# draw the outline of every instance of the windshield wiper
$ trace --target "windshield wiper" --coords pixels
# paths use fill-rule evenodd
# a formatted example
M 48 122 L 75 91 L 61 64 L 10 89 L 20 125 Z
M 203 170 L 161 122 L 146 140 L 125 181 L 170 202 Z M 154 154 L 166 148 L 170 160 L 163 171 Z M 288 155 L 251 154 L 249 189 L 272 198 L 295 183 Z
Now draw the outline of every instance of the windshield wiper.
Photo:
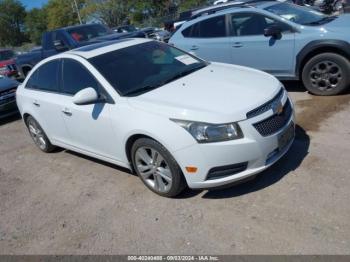
M 308 23 L 303 24 L 305 25 L 321 25 L 326 23 L 332 21 L 338 17 L 336 16 L 329 16 L 325 17 L 317 21 L 312 22 Z
M 137 95 L 142 94 L 155 89 L 159 87 L 161 85 L 149 85 L 147 86 L 146 86 L 132 90 L 125 93 L 122 95 L 124 96 Z
M 171 82 L 183 77 L 190 74 L 207 66 L 206 64 L 202 64 L 199 66 L 195 67 L 188 70 L 183 71 L 177 74 L 176 74 L 170 78 L 162 82 L 160 85 L 164 85 Z
M 142 94 L 155 89 L 166 84 L 176 80 L 192 73 L 193 72 L 205 67 L 208 64 L 201 64 L 201 65 L 179 73 L 163 81 L 158 84 L 153 85 L 149 85 L 139 88 L 129 91 L 123 94 L 123 96 L 133 96 Z

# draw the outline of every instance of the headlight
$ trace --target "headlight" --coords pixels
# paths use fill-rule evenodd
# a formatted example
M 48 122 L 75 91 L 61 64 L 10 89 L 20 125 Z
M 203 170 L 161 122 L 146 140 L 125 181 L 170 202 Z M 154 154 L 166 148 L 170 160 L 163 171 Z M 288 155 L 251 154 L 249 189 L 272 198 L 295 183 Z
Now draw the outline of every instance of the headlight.
M 198 122 L 188 121 L 184 120 L 170 119 L 171 120 L 178 124 L 186 130 L 200 143 L 220 142 L 221 141 L 233 140 L 243 138 L 243 134 L 238 124 L 237 123 L 221 124 L 214 124 Z
M 0 67 L 0 74 L 5 75 L 8 71 L 8 69 L 5 65 L 4 67 Z

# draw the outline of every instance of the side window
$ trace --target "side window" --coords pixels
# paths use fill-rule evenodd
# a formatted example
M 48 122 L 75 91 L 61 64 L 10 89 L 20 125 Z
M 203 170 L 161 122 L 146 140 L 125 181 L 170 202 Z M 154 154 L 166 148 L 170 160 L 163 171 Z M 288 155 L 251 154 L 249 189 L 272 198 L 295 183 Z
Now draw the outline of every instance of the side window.
M 31 76 L 27 83 L 26 87 L 29 88 L 46 91 L 57 92 L 59 91 L 58 70 L 59 70 L 60 60 L 55 60 L 46 63 L 39 67 Z
M 191 26 L 190 26 L 182 31 L 182 33 L 184 37 L 197 38 L 199 37 L 199 33 L 200 23 L 197 23 L 195 24 Z
M 226 36 L 226 29 L 225 16 L 218 16 L 200 22 L 200 34 L 199 32 L 200 37 L 205 38 L 224 37 Z
M 88 87 L 93 87 L 98 93 L 100 90 L 99 85 L 96 79 L 90 74 L 86 68 L 77 61 L 70 59 L 64 59 L 63 62 L 62 88 L 62 92 L 67 94 L 74 95 L 81 90 Z
M 68 43 L 66 38 L 64 36 L 62 32 L 59 31 L 53 32 L 52 38 L 53 36 L 53 41 L 59 40 L 63 42 L 66 46 L 69 46 L 69 43 Z
M 243 36 L 262 35 L 264 34 L 264 30 L 269 26 L 273 25 L 277 25 L 281 27 L 283 32 L 292 30 L 287 24 L 280 22 L 268 17 L 259 14 L 253 13 L 242 13 L 240 14 L 233 14 L 231 17 L 232 27 L 233 31 L 233 35 L 238 36 Z
M 226 37 L 226 26 L 225 17 L 224 15 L 222 16 L 218 16 L 201 21 L 189 27 L 182 31 L 182 33 L 184 37 L 205 38 L 211 38 Z

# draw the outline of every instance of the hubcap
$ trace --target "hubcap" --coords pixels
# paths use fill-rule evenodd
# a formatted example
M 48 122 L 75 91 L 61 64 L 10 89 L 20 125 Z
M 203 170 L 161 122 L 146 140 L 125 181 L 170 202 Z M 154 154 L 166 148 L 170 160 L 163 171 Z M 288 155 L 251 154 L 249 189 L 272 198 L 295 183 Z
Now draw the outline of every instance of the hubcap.
M 318 63 L 311 69 L 310 76 L 312 86 L 322 91 L 329 91 L 338 87 L 338 86 L 341 82 L 342 81 L 343 73 L 339 65 L 333 62 L 329 61 L 323 61 Z
M 159 192 L 166 192 L 170 190 L 172 183 L 173 176 L 169 167 L 167 163 L 163 157 L 159 152 L 152 148 L 146 147 L 140 147 L 136 152 L 135 157 L 136 167 L 142 179 L 151 187 L 155 190 Z
M 40 149 L 44 150 L 46 147 L 46 143 L 43 132 L 42 131 L 35 122 L 31 121 L 30 121 L 28 125 L 29 131 L 31 136 L 35 143 Z

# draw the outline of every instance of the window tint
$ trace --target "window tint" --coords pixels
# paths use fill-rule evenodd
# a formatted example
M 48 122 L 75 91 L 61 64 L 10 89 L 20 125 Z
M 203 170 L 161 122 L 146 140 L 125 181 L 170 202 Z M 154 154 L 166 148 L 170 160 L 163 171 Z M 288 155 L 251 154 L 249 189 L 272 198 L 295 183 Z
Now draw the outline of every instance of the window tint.
M 67 40 L 64 36 L 62 32 L 58 31 L 56 32 L 54 32 L 53 35 L 53 41 L 59 40 L 64 43 L 64 44 L 68 46 L 70 44 L 67 41 Z
M 85 88 L 90 87 L 94 88 L 99 93 L 99 85 L 96 79 L 89 73 L 85 67 L 78 62 L 74 60 L 70 59 L 63 59 L 62 91 L 64 93 L 74 95 L 81 90 Z
M 28 81 L 26 87 L 36 89 L 48 91 L 57 92 L 59 91 L 58 70 L 59 70 L 60 60 L 55 60 L 46 63 L 38 68 L 32 75 Z
M 160 87 L 167 83 L 173 81 L 202 68 L 208 64 L 192 56 L 166 44 L 154 41 L 131 46 L 106 53 L 100 55 L 89 59 L 89 61 L 106 79 L 117 91 L 120 94 L 124 96 L 140 94 L 141 92 L 146 91 Z M 77 79 L 77 74 L 75 73 L 72 75 Z M 83 77 L 79 76 L 79 79 Z
M 208 38 L 225 37 L 226 35 L 226 29 L 225 16 L 219 16 L 208 19 L 207 19 L 197 23 L 182 31 L 182 34 L 186 37 L 193 37 Z
M 272 25 L 277 25 L 282 28 L 282 31 L 290 31 L 291 29 L 287 24 L 280 22 L 268 17 L 259 14 L 249 13 L 243 13 L 239 14 L 235 14 L 231 16 L 232 25 L 233 31 L 233 35 L 237 36 L 264 35 L 264 30 L 268 27 Z

